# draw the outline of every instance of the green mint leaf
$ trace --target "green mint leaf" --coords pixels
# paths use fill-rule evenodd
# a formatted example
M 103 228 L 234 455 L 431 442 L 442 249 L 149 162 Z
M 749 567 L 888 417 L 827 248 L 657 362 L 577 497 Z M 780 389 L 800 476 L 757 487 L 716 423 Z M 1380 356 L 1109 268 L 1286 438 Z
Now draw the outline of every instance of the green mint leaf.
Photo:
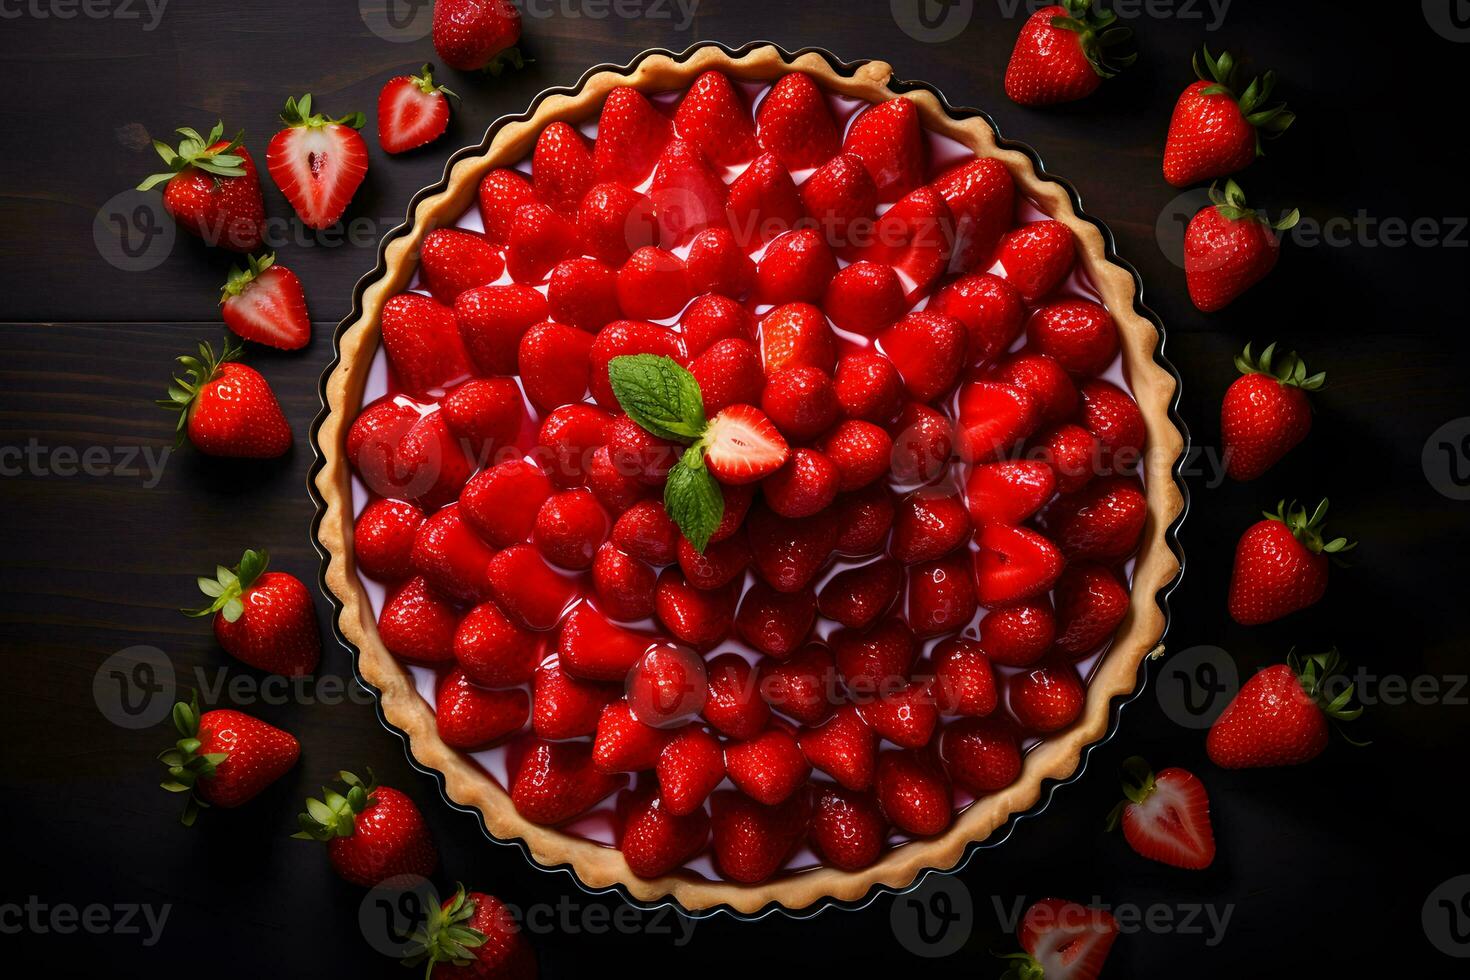
M 649 354 L 614 357 L 609 363 L 609 379 L 615 395 L 624 411 L 641 427 L 661 438 L 688 443 L 702 436 L 707 426 L 699 386 L 692 374 L 669 357 Z
M 665 508 L 695 550 L 702 554 L 723 517 L 723 497 L 718 484 L 704 462 L 702 450 L 697 446 L 685 452 L 669 473 L 664 494 Z

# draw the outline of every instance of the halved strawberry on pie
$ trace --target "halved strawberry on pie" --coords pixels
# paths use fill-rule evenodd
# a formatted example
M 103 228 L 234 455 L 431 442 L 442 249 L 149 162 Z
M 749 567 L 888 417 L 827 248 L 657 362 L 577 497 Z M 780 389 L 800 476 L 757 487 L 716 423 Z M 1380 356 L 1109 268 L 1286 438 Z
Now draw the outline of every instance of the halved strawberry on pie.
M 387 606 L 372 587 L 367 601 L 426 691 L 459 705 L 480 689 L 525 691 L 524 725 L 487 724 L 475 738 L 474 769 L 507 790 L 515 813 L 495 816 L 497 832 L 563 842 L 580 873 L 586 848 L 621 847 L 635 894 L 664 895 L 670 873 L 712 889 L 681 894 L 686 903 L 751 905 L 748 889 L 798 881 L 797 872 L 823 863 L 869 883 L 897 846 L 976 832 L 965 823 L 1026 773 L 1026 751 L 1077 730 L 1129 602 L 1136 555 L 1159 542 L 1149 515 L 1157 473 L 1139 465 L 1148 429 L 1129 391 L 1123 329 L 1138 330 L 1129 292 L 1093 278 L 1106 261 L 1063 197 L 1025 198 L 1024 166 L 994 156 L 988 129 L 970 146 L 928 128 L 936 109 L 868 84 L 871 100 L 836 95 L 824 73 L 761 60 L 768 73 L 683 70 L 684 91 L 656 97 L 626 85 L 585 97 L 542 130 L 523 160 L 492 151 L 470 213 L 434 212 L 418 278 L 382 309 L 381 373 L 349 437 L 359 573 L 393 588 Z M 468 745 L 459 729 L 439 733 L 445 745 Z

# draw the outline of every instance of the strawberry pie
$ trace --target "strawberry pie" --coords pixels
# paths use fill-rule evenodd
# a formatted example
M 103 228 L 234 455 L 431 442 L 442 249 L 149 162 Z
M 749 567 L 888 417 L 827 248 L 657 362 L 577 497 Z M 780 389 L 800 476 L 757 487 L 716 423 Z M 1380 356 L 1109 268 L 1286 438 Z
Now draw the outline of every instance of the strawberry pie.
M 1136 283 L 1061 184 L 1040 177 L 1030 156 L 1001 146 L 984 118 L 955 119 L 927 90 L 893 92 L 887 65 L 843 66 L 762 46 L 737 56 L 714 46 L 588 76 L 573 95 L 551 95 L 458 162 L 385 249 L 329 374 L 317 482 L 340 628 L 418 762 L 443 773 L 448 797 L 480 811 L 493 837 L 523 840 L 541 865 L 567 865 L 591 888 L 619 885 L 639 901 L 674 899 L 687 909 L 797 909 L 911 883 L 924 869 L 954 867 L 968 848 L 1039 802 L 1044 781 L 1070 777 L 1164 634 L 1160 596 L 1180 570 L 1166 536 L 1184 508 L 1173 472 L 1184 442 L 1169 413 L 1176 382 L 1156 358 L 1160 332 L 1136 307 Z

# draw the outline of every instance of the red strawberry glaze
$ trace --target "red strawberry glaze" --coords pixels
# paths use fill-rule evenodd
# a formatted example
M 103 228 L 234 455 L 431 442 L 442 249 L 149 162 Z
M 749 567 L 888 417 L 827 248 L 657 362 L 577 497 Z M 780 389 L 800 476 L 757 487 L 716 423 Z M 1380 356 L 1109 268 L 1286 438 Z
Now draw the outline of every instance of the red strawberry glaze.
M 727 587 L 734 599 L 727 610 L 733 621 L 724 639 L 695 655 L 706 662 L 721 654 L 735 654 L 752 665 L 752 684 L 759 681 L 755 667 L 783 662 L 787 657 L 766 656 L 740 639 L 741 631 L 733 622 L 734 613 L 747 593 L 757 585 L 771 611 L 767 614 L 778 617 L 774 629 L 788 628 L 786 624 L 796 621 L 798 630 L 809 618 L 815 622 L 806 638 L 810 648 L 818 650 L 841 625 L 815 612 L 815 601 L 806 597 L 820 595 L 827 583 L 842 572 L 872 563 L 880 555 L 872 552 L 860 555 L 835 554 L 827 560 L 802 593 L 776 595 L 772 606 L 771 591 L 760 581 L 755 563 L 749 562 Z M 538 445 L 545 413 L 538 411 L 525 394 L 519 377 L 514 378 L 522 392 L 523 418 L 515 437 L 501 445 L 484 447 L 472 464 L 475 469 L 487 469 L 505 461 L 526 459 L 545 467 L 556 464 L 546 448 Z M 577 525 L 593 535 L 615 523 L 618 513 L 608 513 L 604 523 L 585 514 L 588 498 L 600 502 L 600 507 L 627 506 L 641 495 L 657 503 L 660 490 L 638 474 L 626 474 L 613 486 L 607 487 L 594 476 L 588 483 L 591 493 L 580 491 L 574 502 L 583 518 Z M 412 399 L 401 394 L 402 389 L 382 349 L 378 350 L 364 394 L 364 406 L 384 398 L 411 405 L 421 414 L 436 410 L 446 391 L 436 389 Z M 510 786 L 518 767 L 535 740 L 529 725 L 502 745 L 468 754 L 482 769 L 502 786 Z M 613 847 L 619 837 L 615 792 L 561 827 L 565 831 Z M 979 635 L 978 625 L 988 612 L 983 606 L 961 629 L 915 640 L 916 661 L 907 676 L 915 679 L 933 675 L 933 652 L 942 643 L 959 635 L 974 641 Z M 926 181 L 932 182 L 942 174 L 971 159 L 969 151 L 955 142 L 926 131 Z M 592 572 L 553 567 L 548 564 L 543 580 L 574 596 L 568 611 L 580 602 L 596 605 Z M 900 314 L 924 309 L 935 292 L 962 277 L 988 272 L 1005 278 L 1007 272 L 1000 263 L 982 259 L 974 268 L 960 272 L 948 269 L 928 291 L 922 291 Z M 1065 297 L 1102 302 L 1078 265 L 1054 292 L 1027 306 L 1027 314 L 1047 302 Z M 951 420 L 958 417 L 959 392 L 968 380 L 980 379 L 993 360 L 967 364 L 947 393 L 931 404 Z M 672 643 L 684 650 L 654 618 L 637 622 L 617 624 L 650 649 Z M 829 321 L 838 359 L 857 351 L 884 353 L 871 337 L 839 329 Z M 453 667 L 453 663 L 437 668 L 408 664 L 419 692 L 432 707 L 437 686 Z M 850 99 L 827 94 L 826 101 L 839 133 L 845 133 L 866 104 Z M 737 82 L 734 87 L 753 117 L 770 88 L 766 84 Z M 709 845 L 684 865 L 689 870 L 712 879 L 722 878 L 714 863 Z M 997 689 L 1002 692 L 1000 706 L 992 717 L 1002 717 L 1008 713 L 1006 679 L 1026 668 L 992 665 Z M 774 307 L 761 301 L 751 276 L 748 292 L 740 298 L 753 324 Z M 956 460 L 949 471 L 931 482 L 950 487 L 967 485 L 970 465 Z M 364 577 L 363 581 L 376 615 L 396 584 L 375 582 Z M 809 847 L 801 846 L 782 867 L 788 872 L 820 864 L 821 860 Z M 1015 209 L 1015 225 L 1047 218 L 1030 200 L 1018 199 Z M 728 187 L 750 163 L 748 159 L 710 168 Z M 1081 677 L 1087 680 L 1106 649 L 1107 645 L 1073 661 Z M 358 513 L 377 497 L 361 479 L 353 479 L 354 506 Z M 675 92 L 649 97 L 659 112 L 671 118 L 682 94 Z M 711 553 L 744 555 L 745 528 L 741 527 L 732 543 L 711 545 Z M 895 500 L 922 488 L 915 484 L 900 484 L 891 470 L 883 480 Z M 778 712 L 766 726 L 789 726 L 802 733 L 821 727 L 826 719 L 805 726 Z M 906 292 L 915 286 L 901 253 L 888 255 Z M 929 745 L 937 753 L 941 749 L 943 732 L 961 716 L 946 713 L 935 728 Z M 480 209 L 471 207 L 456 225 L 470 231 L 484 231 Z M 1100 376 L 1128 391 L 1119 356 Z M 644 787 L 658 787 L 652 768 L 648 771 L 615 777 Z M 751 247 L 737 246 L 748 255 L 754 269 L 768 247 L 757 234 Z M 956 785 L 953 791 L 953 806 L 958 812 L 975 800 L 974 795 Z M 906 604 L 902 588 L 884 617 L 905 616 Z M 834 246 L 838 268 L 846 268 L 858 251 Z M 631 190 L 657 197 L 653 172 Z M 546 630 L 547 663 L 555 663 L 557 631 Z M 682 310 L 654 323 L 678 333 Z M 832 778 L 818 767 L 811 772 L 810 782 L 828 785 Z M 887 840 L 893 847 L 908 839 L 907 834 L 890 827 Z M 1133 563 L 1131 559 L 1115 568 L 1125 582 L 1131 580 Z M 973 534 L 966 534 L 959 554 L 978 551 Z M 796 440 L 795 445 L 819 447 L 830 428 L 816 438 Z M 799 187 L 815 168 L 792 171 L 790 177 Z M 530 179 L 532 162 L 529 156 L 513 168 Z M 596 119 L 580 127 L 589 140 L 596 140 Z M 688 235 L 685 242 L 669 250 L 681 259 L 689 255 Z M 586 681 L 591 687 L 620 691 L 623 684 Z M 1022 734 L 1022 750 L 1028 750 L 1040 740 L 1036 736 Z M 1045 532 L 1043 515 L 1029 520 L 1025 526 Z M 526 545 L 534 549 L 533 521 L 527 524 Z M 1024 332 L 1010 347 L 1011 352 L 1025 347 Z M 410 291 L 428 293 L 417 278 L 409 286 Z M 508 285 L 513 282 L 508 271 L 494 285 Z M 842 685 L 833 678 L 828 685 L 841 697 Z M 1026 458 L 1036 458 L 1032 442 L 1026 441 Z M 727 776 L 717 787 L 720 791 L 734 788 Z M 892 752 L 895 744 L 879 741 L 879 749 Z M 956 568 L 968 566 L 967 560 L 943 563 Z M 529 284 L 544 296 L 548 284 Z M 582 400 L 589 405 L 597 405 L 589 391 Z M 905 570 L 905 576 L 919 572 L 919 563 Z M 808 684 L 819 683 L 819 677 L 803 675 Z M 552 486 L 548 491 L 559 496 L 568 492 Z M 760 332 L 749 339 L 760 349 Z M 652 566 L 649 582 L 663 569 Z M 804 655 L 806 660 L 823 663 L 823 658 Z M 762 152 L 752 142 L 750 157 Z M 650 453 L 658 448 L 649 443 L 641 448 Z M 594 551 L 602 542 L 592 539 L 589 546 Z M 755 508 L 764 507 L 757 492 Z M 726 744 L 734 741 L 714 732 Z M 880 205 L 878 212 L 886 211 L 892 205 Z M 669 566 L 678 574 L 677 560 Z M 590 733 L 577 741 L 591 741 Z M 703 718 L 695 718 L 695 723 L 703 726 Z M 540 504 L 531 507 L 533 517 Z M 514 610 L 514 601 L 505 606 Z M 610 540 L 604 531 L 602 541 Z M 886 557 L 887 544 L 881 550 Z

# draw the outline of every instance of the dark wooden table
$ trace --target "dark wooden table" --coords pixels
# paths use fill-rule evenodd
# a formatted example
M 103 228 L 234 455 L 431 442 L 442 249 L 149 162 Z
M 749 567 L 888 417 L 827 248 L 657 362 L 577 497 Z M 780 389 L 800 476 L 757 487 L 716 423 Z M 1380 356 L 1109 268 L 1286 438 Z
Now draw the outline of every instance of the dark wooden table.
M 1000 79 L 1019 21 L 1016 1 L 934 3 L 920 21 L 915 0 L 801 3 L 703 0 L 687 20 L 669 0 L 526 0 L 528 69 L 499 79 L 443 75 L 461 95 L 449 136 L 427 150 L 390 161 L 377 149 L 342 236 L 286 237 L 279 251 L 305 282 L 317 329 L 307 351 L 250 356 L 279 392 L 297 437 L 292 454 L 268 465 L 227 465 L 170 447 L 172 422 L 156 409 L 175 354 L 223 335 L 215 303 L 229 260 L 180 235 L 171 247 L 126 190 L 158 165 L 146 138 L 224 118 L 260 159 L 285 96 L 310 91 L 328 112 L 372 111 L 383 80 L 434 57 L 414 20 L 388 40 L 382 1 L 254 0 L 142 3 L 32 0 L 0 4 L 0 185 L 5 221 L 0 269 L 1 644 L 5 654 L 0 949 L 45 957 L 55 973 L 157 975 L 167 967 L 250 977 L 350 971 L 399 976 L 358 928 L 360 892 L 334 879 L 317 848 L 288 839 L 299 800 L 340 767 L 368 767 L 418 799 L 443 851 L 442 887 L 460 878 L 534 911 L 534 936 L 545 976 L 588 977 L 609 965 L 707 973 L 998 975 L 1012 910 L 1048 893 L 1115 904 L 1131 925 L 1109 963 L 1109 976 L 1323 975 L 1392 958 L 1397 975 L 1449 975 L 1470 919 L 1458 875 L 1470 872 L 1458 783 L 1467 733 L 1465 570 L 1470 397 L 1462 299 L 1467 263 L 1462 44 L 1446 3 L 1386 5 L 1369 14 L 1330 4 L 1236 0 L 1218 23 L 1205 3 L 1130 4 L 1140 63 L 1085 104 L 1039 113 L 1006 101 Z M 279 567 L 314 581 L 307 433 L 334 326 L 413 191 L 438 179 L 445 156 L 548 86 L 573 83 L 589 64 L 625 61 L 641 49 L 760 38 L 884 61 L 996 116 L 1004 134 L 1031 143 L 1111 227 L 1169 330 L 1168 354 L 1186 379 L 1182 408 L 1201 454 L 1190 473 L 1195 505 L 1183 533 L 1189 570 L 1175 598 L 1170 650 L 1212 663 L 1197 647 L 1223 647 L 1243 671 L 1333 643 L 1366 672 L 1371 748 L 1338 745 L 1301 771 L 1221 772 L 1206 761 L 1201 732 L 1181 726 L 1178 678 L 1159 678 L 1124 714 L 1122 731 L 1045 813 L 963 870 L 950 908 L 967 913 L 925 939 L 906 900 L 804 921 L 674 923 L 669 917 L 614 918 L 619 899 L 586 897 L 567 876 L 531 869 L 517 849 L 486 842 L 472 817 L 450 810 L 351 686 L 347 651 L 331 646 L 315 685 L 266 693 L 248 708 L 298 734 L 303 762 L 254 805 L 179 828 L 175 799 L 154 788 L 165 729 L 119 727 L 100 709 L 93 682 L 109 656 L 138 644 L 159 648 L 181 678 L 205 681 L 221 705 L 260 692 L 259 677 L 227 660 L 202 624 L 176 612 L 195 600 L 193 577 L 251 547 L 269 547 Z M 1158 174 L 1165 124 L 1198 43 L 1249 51 L 1252 66 L 1275 67 L 1300 123 L 1244 176 L 1253 200 L 1274 210 L 1297 204 L 1319 237 L 1291 241 L 1271 282 L 1218 316 L 1196 313 L 1169 250 L 1183 230 L 1176 194 Z M 1229 556 L 1238 533 L 1278 497 L 1332 498 L 1335 528 L 1363 543 L 1320 607 L 1266 628 L 1241 629 L 1224 612 Z M 1220 484 L 1217 409 L 1240 346 L 1280 338 L 1329 375 L 1310 442 L 1258 484 Z M 1102 831 L 1122 757 L 1135 752 L 1200 772 L 1213 797 L 1221 857 L 1209 872 L 1191 875 L 1143 862 Z M 266 180 L 269 213 L 291 213 Z M 154 936 L 142 913 L 168 911 Z

